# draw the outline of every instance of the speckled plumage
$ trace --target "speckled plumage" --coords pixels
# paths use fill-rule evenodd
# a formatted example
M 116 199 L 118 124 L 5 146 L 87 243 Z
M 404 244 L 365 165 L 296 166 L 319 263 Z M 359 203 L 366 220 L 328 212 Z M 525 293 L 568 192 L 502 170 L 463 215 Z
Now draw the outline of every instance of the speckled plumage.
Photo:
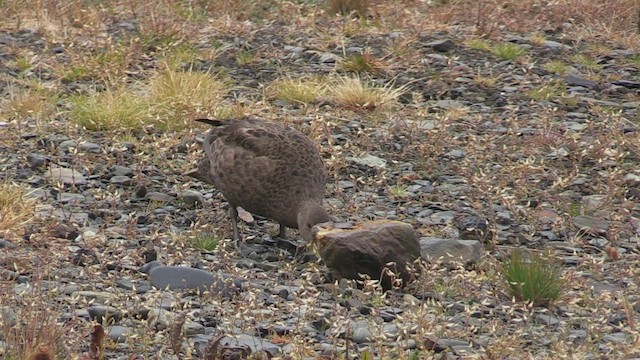
M 203 147 L 211 169 L 204 177 L 219 189 L 230 204 L 230 212 L 234 233 L 234 240 L 238 238 L 236 219 L 237 217 L 236 207 L 239 206 L 252 213 L 275 220 L 280 224 L 280 235 L 285 236 L 285 227 L 298 228 L 305 239 L 310 242 L 311 227 L 318 223 L 330 221 L 329 215 L 322 206 L 327 175 L 323 162 L 314 143 L 300 132 L 281 124 L 246 118 L 247 119 L 223 121 L 206 119 L 196 120 L 213 126 L 205 137 Z

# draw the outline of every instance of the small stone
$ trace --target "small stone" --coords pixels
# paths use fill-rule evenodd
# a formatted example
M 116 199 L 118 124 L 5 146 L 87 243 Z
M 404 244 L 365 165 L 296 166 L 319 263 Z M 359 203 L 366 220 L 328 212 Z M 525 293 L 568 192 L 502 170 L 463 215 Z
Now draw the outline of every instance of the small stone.
M 323 53 L 319 55 L 319 62 L 322 63 L 334 63 L 340 58 L 336 55 L 331 53 Z
M 440 260 L 446 264 L 454 262 L 460 262 L 466 264 L 476 263 L 484 254 L 484 247 L 478 240 L 464 240 L 446 239 L 431 237 L 422 237 L 419 242 L 420 243 L 421 255 L 423 259 Z
M 365 321 L 357 321 L 353 326 L 353 333 L 351 337 L 351 340 L 358 344 L 366 343 L 370 342 L 375 339 L 373 333 L 371 330 L 369 322 Z
M 50 177 L 55 181 L 67 185 L 83 185 L 87 183 L 87 179 L 81 174 L 77 171 L 69 168 L 51 167 L 45 175 Z
M 27 155 L 27 162 L 28 162 L 31 169 L 34 170 L 43 166 L 49 163 L 50 162 L 50 158 L 46 156 L 35 153 L 30 153 L 32 154 Z
M 112 167 L 111 171 L 114 176 L 122 176 L 133 177 L 134 173 L 134 172 L 131 168 L 123 166 L 117 165 L 116 165 Z
M 189 206 L 203 205 L 205 203 L 205 199 L 203 194 L 197 191 L 191 190 L 186 190 L 182 192 L 181 191 L 180 196 L 182 201 Z
M 158 330 L 162 330 L 166 329 L 175 324 L 177 319 L 180 314 L 164 309 L 160 308 L 156 308 L 149 311 L 148 315 L 148 319 L 149 323 L 154 325 Z M 205 330 L 204 326 L 189 319 L 185 319 L 183 326 L 186 335 L 204 334 Z
M 448 39 L 443 39 L 445 40 L 438 40 L 430 42 L 425 44 L 426 46 L 430 47 L 436 51 L 441 52 L 446 52 L 454 48 L 455 44 L 452 40 Z
M 121 186 L 128 186 L 132 184 L 132 179 L 128 176 L 113 176 L 109 181 L 111 182 L 110 183 Z
M 100 323 L 106 320 L 106 322 L 113 321 L 113 320 L 118 321 L 122 317 L 122 313 L 118 311 L 115 307 L 109 306 L 97 305 L 93 305 L 86 309 L 91 319 Z
M 605 235 L 609 227 L 610 222 L 604 219 L 591 216 L 582 215 L 580 216 L 576 216 L 573 220 L 576 227 L 586 230 L 593 234 L 598 235 Z
M 597 86 L 597 82 L 589 80 L 578 76 L 574 74 L 570 74 L 566 76 L 565 81 L 566 81 L 568 85 L 585 87 L 586 88 L 593 88 Z
M 624 180 L 627 185 L 631 187 L 633 187 L 640 186 L 640 175 L 638 174 L 633 173 L 629 173 L 624 176 Z
M 347 157 L 347 160 L 351 161 L 359 165 L 367 167 L 382 169 L 386 168 L 387 160 L 383 159 L 370 154 L 365 155 L 360 157 Z
M 64 140 L 66 141 L 62 141 L 58 146 L 58 149 L 61 151 L 65 152 L 69 152 L 73 149 L 77 148 L 78 147 L 78 143 L 74 140 Z
M 266 339 L 246 334 L 241 334 L 233 336 L 227 336 L 220 342 L 222 345 L 242 348 L 243 347 L 248 347 L 252 353 L 257 353 L 261 352 L 266 351 L 272 355 L 270 356 L 274 356 L 280 352 L 280 347 Z M 240 358 L 246 358 L 245 356 Z
M 146 195 L 149 200 L 160 202 L 170 202 L 174 200 L 174 197 L 171 196 L 163 193 L 157 192 L 150 192 L 146 194 Z
M 76 203 L 84 201 L 86 199 L 84 195 L 75 193 L 66 192 L 59 194 L 59 201 L 63 203 L 71 203 L 76 202 Z
M 8 329 L 8 328 L 12 328 L 14 326 L 18 323 L 18 320 L 15 312 L 8 306 L 3 306 L 1 307 L 0 308 L 0 327 Z
M 535 318 L 537 322 L 545 325 L 549 325 L 551 326 L 559 324 L 561 322 L 557 318 L 551 315 L 547 314 L 537 314 L 536 313 Z
M 83 142 L 78 145 L 78 149 L 81 151 L 93 153 L 101 153 L 103 148 L 99 145 L 91 142 Z
M 208 290 L 217 295 L 228 296 L 238 288 L 237 283 L 230 279 L 229 275 L 215 275 L 207 271 L 183 266 L 155 266 L 149 272 L 149 277 L 152 285 L 158 289 L 181 290 L 195 290 L 203 292 Z
M 109 327 L 108 334 L 109 337 L 112 341 L 121 343 L 126 342 L 127 338 L 129 338 L 133 333 L 132 329 L 128 327 L 116 325 Z

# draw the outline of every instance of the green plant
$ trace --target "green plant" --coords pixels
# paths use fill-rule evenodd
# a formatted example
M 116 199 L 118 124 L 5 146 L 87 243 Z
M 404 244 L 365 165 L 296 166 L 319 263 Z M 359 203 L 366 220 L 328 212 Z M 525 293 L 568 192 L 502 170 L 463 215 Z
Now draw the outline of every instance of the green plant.
M 503 261 L 502 268 L 502 274 L 507 283 L 509 293 L 518 300 L 531 302 L 536 306 L 547 306 L 560 297 L 563 291 L 564 284 L 561 274 L 561 269 L 559 265 L 548 256 L 544 256 L 539 254 L 533 254 L 529 256 L 524 256 L 518 251 L 512 251 L 508 258 Z
M 530 90 L 525 93 L 526 96 L 533 100 L 546 100 L 554 98 L 561 97 L 564 93 L 564 88 L 561 84 L 555 83 L 550 84 L 546 84 L 540 87 Z
M 90 71 L 86 65 L 74 65 L 69 68 L 64 74 L 61 79 L 62 82 L 67 83 L 90 79 Z
M 549 61 L 543 65 L 543 68 L 548 71 L 559 75 L 563 75 L 567 73 L 571 67 L 562 61 Z
M 251 63 L 255 58 L 255 54 L 249 50 L 247 49 L 241 49 L 237 51 L 236 56 L 236 61 L 238 65 L 247 65 Z
M 71 118 L 80 125 L 89 130 L 133 129 L 141 127 L 149 119 L 147 102 L 143 99 L 130 91 L 125 89 L 116 89 L 118 90 L 108 91 L 86 95 L 78 95 L 71 98 L 71 102 L 73 105 L 71 112 Z
M 219 243 L 220 239 L 214 235 L 208 234 L 198 234 L 193 238 L 189 240 L 190 246 L 196 249 L 209 252 L 215 250 Z
M 343 70 L 351 72 L 366 73 L 374 73 L 383 72 L 385 68 L 385 64 L 379 59 L 377 59 L 372 55 L 370 50 L 366 49 L 363 53 L 355 54 L 350 55 L 345 58 L 340 65 Z
M 577 54 L 573 56 L 572 55 L 571 60 L 574 62 L 580 65 L 586 69 L 592 71 L 597 71 L 602 69 L 602 65 L 600 64 L 593 58 L 583 54 Z
M 477 39 L 472 39 L 465 42 L 465 44 L 468 48 L 476 50 L 484 51 L 488 52 L 491 51 L 491 47 L 489 43 L 485 40 L 484 39 L 476 38 Z
M 506 43 L 495 44 L 491 49 L 492 54 L 501 59 L 506 60 L 513 60 L 523 55 L 527 52 L 522 47 L 518 45 L 513 43 L 508 42 Z
M 402 198 L 406 196 L 407 194 L 407 186 L 405 185 L 393 185 L 395 186 L 390 186 L 388 189 L 389 194 L 394 197 L 397 198 Z

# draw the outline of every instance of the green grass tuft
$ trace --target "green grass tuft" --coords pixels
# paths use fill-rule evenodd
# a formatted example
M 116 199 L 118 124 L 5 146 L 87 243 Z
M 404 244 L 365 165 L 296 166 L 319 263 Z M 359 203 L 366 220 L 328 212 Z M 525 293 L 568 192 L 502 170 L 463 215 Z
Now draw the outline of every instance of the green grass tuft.
M 148 104 L 146 100 L 123 88 L 111 91 L 107 91 L 88 95 L 77 95 L 71 98 L 71 102 L 73 105 L 71 112 L 71 118 L 79 124 L 89 130 L 98 131 L 120 129 L 134 129 L 142 126 L 149 121 Z
M 199 234 L 194 238 L 189 240 L 189 243 L 192 248 L 197 249 L 202 251 L 206 251 L 210 252 L 216 249 L 219 244 L 220 239 L 214 235 L 208 234 Z
M 551 259 L 538 254 L 534 254 L 529 257 L 524 258 L 518 251 L 512 251 L 511 255 L 502 263 L 502 274 L 507 283 L 509 293 L 518 300 L 523 301 L 531 302 L 536 306 L 547 306 L 551 303 L 559 298 L 563 292 L 564 282 L 561 276 L 561 269 L 559 265 Z
M 525 55 L 526 51 L 520 46 L 516 44 L 507 42 L 508 43 L 502 43 L 494 45 L 491 49 L 492 54 L 501 59 L 506 60 L 513 60 L 524 55 Z

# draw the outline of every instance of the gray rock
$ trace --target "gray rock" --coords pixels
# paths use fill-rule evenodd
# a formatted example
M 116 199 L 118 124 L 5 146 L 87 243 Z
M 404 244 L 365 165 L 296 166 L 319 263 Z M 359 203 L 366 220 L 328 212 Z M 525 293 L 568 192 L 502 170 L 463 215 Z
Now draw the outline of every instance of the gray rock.
M 555 41 L 549 40 L 545 40 L 543 44 L 545 46 L 554 49 L 560 49 L 558 48 L 566 49 L 570 49 L 570 47 L 561 43 Z
M 556 325 L 560 323 L 560 320 L 556 318 L 556 317 L 549 314 L 539 314 L 541 313 L 537 314 L 534 317 L 537 322 L 542 324 L 551 326 Z
M 183 266 L 154 266 L 148 272 L 150 281 L 153 286 L 159 289 L 180 290 L 195 290 L 203 292 L 208 290 L 217 295 L 228 296 L 238 288 L 238 281 L 234 282 L 227 274 L 220 275 L 211 273 L 207 271 Z
M 18 323 L 18 320 L 16 314 L 12 308 L 8 306 L 3 306 L 1 307 L 0 308 L 0 328 L 10 328 L 14 326 Z
M 604 219 L 591 216 L 582 215 L 580 216 L 575 216 L 573 220 L 575 226 L 581 229 L 586 230 L 596 235 L 605 235 L 609 227 L 610 222 Z
M 123 166 L 117 165 L 116 165 L 112 167 L 111 171 L 114 176 L 124 176 L 133 177 L 134 173 L 134 172 L 131 168 Z
M 52 166 L 49 170 L 45 175 L 50 177 L 54 181 L 67 185 L 83 185 L 87 183 L 87 179 L 80 173 L 76 170 L 67 168 L 55 167 Z
M 228 336 L 222 339 L 221 343 L 222 345 L 238 347 L 248 346 L 251 350 L 252 353 L 266 351 L 273 355 L 277 354 L 281 351 L 279 346 L 263 338 L 258 337 L 245 334 L 238 334 L 240 335 Z
M 50 158 L 44 155 L 39 154 L 35 153 L 32 153 L 27 155 L 27 162 L 28 162 L 31 169 L 34 170 L 39 168 L 42 167 L 50 162 Z
M 101 153 L 103 148 L 99 145 L 91 142 L 83 142 L 78 145 L 78 149 L 81 151 L 93 153 Z
M 352 341 L 358 344 L 368 343 L 374 340 L 374 336 L 370 325 L 368 321 L 362 320 L 364 321 L 359 321 L 353 324 L 353 333 L 351 337 Z
M 132 184 L 132 179 L 128 176 L 114 176 L 108 181 L 113 184 L 123 186 L 128 186 Z
M 432 102 L 432 106 L 438 108 L 446 110 L 457 109 L 464 107 L 464 104 L 458 101 L 454 100 L 446 99 L 448 100 L 439 100 Z
M 81 194 L 75 193 L 64 192 L 59 195 L 59 201 L 63 203 L 77 202 L 81 202 L 85 200 L 85 196 Z
M 148 322 L 154 326 L 159 330 L 163 330 L 175 324 L 177 319 L 180 314 L 161 308 L 156 308 L 149 311 L 148 316 Z M 195 322 L 189 319 L 185 319 L 183 326 L 186 335 L 204 334 L 206 328 L 201 324 Z
M 59 143 L 58 148 L 61 151 L 65 152 L 69 152 L 73 149 L 78 147 L 78 143 L 74 140 L 66 140 Z
M 347 160 L 351 161 L 359 165 L 374 168 L 382 169 L 386 168 L 387 162 L 386 160 L 375 156 L 370 154 L 365 155 L 360 157 L 347 157 Z
M 104 321 L 108 322 L 113 321 L 117 321 L 122 318 L 122 314 L 119 310 L 114 307 L 110 306 L 98 305 L 91 305 L 87 310 L 91 320 L 97 321 L 101 323 Z
M 160 202 L 170 202 L 174 200 L 174 197 L 163 193 L 157 192 L 148 192 L 145 196 L 150 200 Z
M 454 48 L 455 44 L 452 40 L 446 39 L 442 40 L 438 40 L 430 42 L 425 44 L 426 46 L 430 47 L 436 51 L 441 52 L 446 52 Z
M 478 240 L 464 240 L 446 239 L 430 237 L 424 237 L 419 240 L 422 259 L 440 260 L 444 263 L 461 262 L 464 264 L 476 263 L 484 254 L 484 247 Z
M 205 198 L 203 194 L 197 191 L 191 190 L 186 190 L 180 193 L 180 197 L 183 202 L 189 206 L 195 206 L 198 204 L 203 205 L 205 202 Z
M 322 63 L 334 63 L 340 58 L 336 55 L 331 53 L 323 53 L 319 55 L 319 61 Z
M 629 173 L 624 176 L 624 180 L 627 185 L 632 187 L 635 186 L 640 186 L 640 175 L 633 173 Z
M 112 326 L 108 329 L 108 335 L 111 340 L 115 342 L 120 343 L 126 342 L 126 341 L 133 333 L 132 329 L 128 327 L 116 325 Z

